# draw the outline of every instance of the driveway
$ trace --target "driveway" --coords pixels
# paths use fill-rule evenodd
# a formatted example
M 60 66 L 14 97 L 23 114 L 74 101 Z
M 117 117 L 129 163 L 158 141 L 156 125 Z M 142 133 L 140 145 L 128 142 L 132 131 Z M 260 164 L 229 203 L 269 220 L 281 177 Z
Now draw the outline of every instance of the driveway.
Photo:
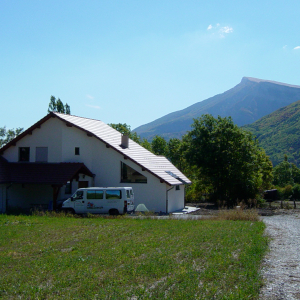
M 271 237 L 270 246 L 270 251 L 264 259 L 262 272 L 265 283 L 265 286 L 261 289 L 260 299 L 270 299 L 274 300 L 281 299 L 300 299 L 300 210 L 295 211 L 289 210 L 283 214 L 271 216 L 261 217 L 267 226 L 266 233 Z

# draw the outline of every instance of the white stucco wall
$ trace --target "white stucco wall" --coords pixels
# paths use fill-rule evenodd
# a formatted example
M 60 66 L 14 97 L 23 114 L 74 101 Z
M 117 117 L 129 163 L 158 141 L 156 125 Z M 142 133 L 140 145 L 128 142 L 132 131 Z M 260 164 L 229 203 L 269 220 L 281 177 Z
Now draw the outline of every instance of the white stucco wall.
M 180 185 L 180 190 L 176 190 L 176 186 L 170 190 L 168 192 L 168 212 L 172 212 L 183 208 L 184 206 L 185 187 L 184 185 Z
M 111 148 L 106 148 L 106 145 L 94 137 L 88 137 L 85 132 L 74 127 L 62 127 L 62 160 L 66 162 L 84 162 L 87 167 L 95 174 L 95 186 L 128 186 L 132 187 L 135 195 L 135 206 L 143 202 L 149 210 L 159 212 L 159 211 L 166 212 L 166 190 L 169 186 L 164 183 L 160 183 L 160 179 L 159 179 L 146 171 L 142 171 L 142 168 L 128 159 L 124 159 L 123 155 Z M 128 165 L 146 177 L 147 177 L 147 184 L 143 183 L 121 183 L 121 161 Z M 80 155 L 75 155 L 75 147 L 80 147 Z
M 135 195 L 135 206 L 143 202 L 149 210 L 157 212 L 166 212 L 166 204 L 167 190 L 172 187 L 159 181 L 160 179 L 146 171 L 142 171 L 142 168 L 128 159 L 125 160 L 123 156 L 112 148 L 106 148 L 106 145 L 96 138 L 87 136 L 85 132 L 75 127 L 69 127 L 63 122 L 56 118 L 52 118 L 42 124 L 40 129 L 36 129 L 29 135 L 18 141 L 16 146 L 13 146 L 6 150 L 3 155 L 9 162 L 18 162 L 18 157 L 19 147 L 30 147 L 30 162 L 35 162 L 35 151 L 36 147 L 48 147 L 48 162 L 83 162 L 95 176 L 94 181 L 95 186 L 128 186 L 132 187 Z M 121 161 L 128 165 L 135 170 L 147 177 L 147 183 L 121 183 Z M 168 194 L 168 213 L 184 207 L 184 187 L 179 191 L 175 191 L 175 186 Z M 10 196 L 10 203 L 22 204 L 19 195 L 30 199 L 30 194 L 24 189 L 17 188 L 16 193 Z M 59 199 L 63 199 L 71 196 L 65 194 L 65 189 L 63 186 L 60 192 Z M 72 181 L 72 192 L 76 191 L 78 182 Z M 51 191 L 48 191 L 50 198 L 45 194 L 45 199 L 52 200 L 52 189 L 49 185 Z M 89 180 L 89 187 L 93 182 L 91 178 L 86 177 L 79 180 Z M 75 147 L 80 147 L 80 155 L 75 155 Z M 14 197 L 16 197 L 16 202 L 12 202 Z
M 17 142 L 16 146 L 12 146 L 5 151 L 3 155 L 9 162 L 18 162 L 19 158 L 19 147 L 30 147 L 30 162 L 35 162 L 35 155 L 36 147 L 48 147 L 48 162 L 61 162 L 62 156 L 61 157 L 62 149 L 62 123 L 56 118 L 52 118 L 47 121 L 41 125 L 41 128 L 34 129 L 32 132 L 32 135 L 27 135 L 23 138 Z

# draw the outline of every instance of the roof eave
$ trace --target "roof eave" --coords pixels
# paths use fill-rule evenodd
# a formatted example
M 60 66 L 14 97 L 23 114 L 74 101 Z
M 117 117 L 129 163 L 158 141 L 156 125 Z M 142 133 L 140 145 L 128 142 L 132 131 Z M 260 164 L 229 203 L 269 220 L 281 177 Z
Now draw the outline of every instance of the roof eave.
M 2 155 L 6 149 L 7 150 L 9 147 L 17 145 L 16 144 L 16 143 L 28 134 L 29 134 L 35 129 L 39 128 L 40 126 L 41 125 L 49 119 L 52 118 L 56 117 L 56 115 L 52 112 L 50 112 L 50 113 L 30 127 L 12 140 L 1 148 L 0 149 L 0 155 Z

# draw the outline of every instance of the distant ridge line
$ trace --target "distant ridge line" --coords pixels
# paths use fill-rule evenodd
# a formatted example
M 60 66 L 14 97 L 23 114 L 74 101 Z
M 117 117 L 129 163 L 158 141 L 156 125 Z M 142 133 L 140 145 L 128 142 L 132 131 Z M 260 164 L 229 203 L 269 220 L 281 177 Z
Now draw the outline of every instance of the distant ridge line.
M 250 77 L 244 77 L 243 76 L 242 81 L 247 80 L 252 81 L 258 83 L 262 82 L 266 82 L 279 85 L 291 87 L 296 88 L 300 88 L 300 85 L 293 85 L 280 82 L 268 80 L 261 79 Z
M 239 126 L 250 124 L 280 108 L 284 107 L 296 101 L 300 101 L 300 85 L 295 85 L 278 82 L 270 80 L 266 80 L 250 77 L 243 77 L 240 83 L 228 90 L 222 93 L 196 103 L 184 109 L 170 113 L 158 119 L 134 129 L 141 137 L 150 140 L 156 135 L 160 135 L 168 139 L 175 137 L 180 138 L 189 131 L 193 123 L 193 119 L 200 117 L 204 114 L 210 114 L 215 117 L 219 116 L 224 117 L 231 116 L 234 122 Z

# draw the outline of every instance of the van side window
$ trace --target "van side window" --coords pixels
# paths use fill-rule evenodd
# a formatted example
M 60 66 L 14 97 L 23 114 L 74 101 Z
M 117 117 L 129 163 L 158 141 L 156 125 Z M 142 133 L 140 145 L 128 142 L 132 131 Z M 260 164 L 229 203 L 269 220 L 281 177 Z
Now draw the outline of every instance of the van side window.
M 103 191 L 101 190 L 88 190 L 87 193 L 87 199 L 103 199 Z
M 130 192 L 131 191 L 127 190 L 126 189 L 127 199 L 130 199 L 131 195 L 130 197 Z
M 121 190 L 106 190 L 106 199 L 122 199 L 122 194 Z

